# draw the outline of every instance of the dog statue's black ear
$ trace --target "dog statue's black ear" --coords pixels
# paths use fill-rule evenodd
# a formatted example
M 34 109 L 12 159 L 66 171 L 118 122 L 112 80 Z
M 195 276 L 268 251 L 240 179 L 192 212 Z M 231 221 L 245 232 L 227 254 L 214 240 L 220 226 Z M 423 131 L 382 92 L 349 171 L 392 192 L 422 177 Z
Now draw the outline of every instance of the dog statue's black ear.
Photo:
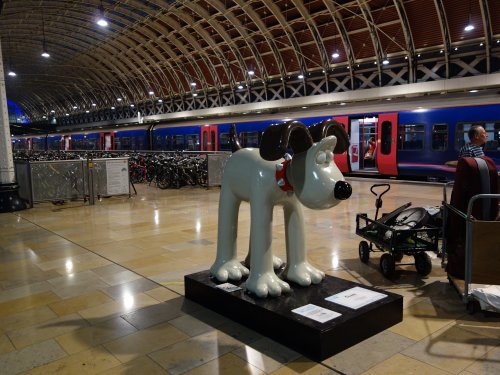
M 337 136 L 337 143 L 333 153 L 340 154 L 346 151 L 350 144 L 348 135 L 345 130 L 343 125 L 336 121 L 331 119 L 327 119 L 315 124 L 310 126 L 309 130 L 314 142 L 318 142 L 322 139 L 328 136 L 333 135 Z
M 241 149 L 242 148 L 239 142 L 238 136 L 237 135 L 235 123 L 230 126 L 229 141 L 231 148 L 231 150 L 233 153 Z
M 289 121 L 287 122 L 270 125 L 263 133 L 260 144 L 260 154 L 263 159 L 270 161 L 281 159 L 286 154 L 289 147 L 292 149 L 295 154 L 306 151 L 313 145 L 313 141 L 308 129 L 304 124 L 298 121 Z

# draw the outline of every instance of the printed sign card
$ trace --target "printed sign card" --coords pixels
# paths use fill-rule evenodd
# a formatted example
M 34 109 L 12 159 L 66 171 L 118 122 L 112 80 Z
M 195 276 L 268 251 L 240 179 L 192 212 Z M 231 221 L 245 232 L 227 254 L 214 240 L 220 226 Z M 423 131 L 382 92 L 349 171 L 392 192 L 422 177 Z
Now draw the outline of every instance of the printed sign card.
M 362 307 L 386 297 L 388 295 L 381 293 L 377 292 L 367 289 L 360 287 L 354 287 L 340 293 L 333 295 L 324 299 L 328 301 L 338 304 L 354 309 L 358 309 Z
M 292 310 L 293 312 L 311 319 L 322 323 L 326 322 L 335 318 L 342 315 L 341 314 L 321 307 L 313 304 L 309 304 Z
M 234 285 L 230 283 L 224 283 L 222 284 L 216 285 L 216 288 L 218 288 L 224 291 L 229 292 L 237 291 L 242 289 L 241 287 Z

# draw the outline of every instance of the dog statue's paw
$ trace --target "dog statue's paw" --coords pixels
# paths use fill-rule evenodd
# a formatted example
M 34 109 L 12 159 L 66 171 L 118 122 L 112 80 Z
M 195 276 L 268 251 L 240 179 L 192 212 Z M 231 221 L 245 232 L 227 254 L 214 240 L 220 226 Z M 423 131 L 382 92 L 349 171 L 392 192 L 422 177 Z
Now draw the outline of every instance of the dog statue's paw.
M 305 261 L 295 265 L 288 265 L 284 272 L 284 275 L 287 280 L 292 281 L 302 286 L 308 286 L 312 284 L 317 284 L 321 282 L 325 277 L 325 273 L 321 271 L 314 267 L 306 261 Z
M 214 263 L 210 269 L 211 274 L 220 282 L 225 282 L 229 280 L 238 281 L 244 277 L 248 276 L 249 272 L 248 268 L 243 265 L 237 260 L 231 260 L 224 262 L 218 262 Z
M 261 298 L 266 298 L 268 295 L 273 297 L 277 297 L 284 293 L 288 293 L 291 289 L 288 283 L 282 280 L 273 272 L 267 272 L 254 277 L 252 277 L 252 273 L 245 284 L 246 289 L 250 292 Z
M 277 270 L 282 267 L 284 263 L 282 259 L 278 257 L 273 255 L 273 269 L 276 270 Z M 245 266 L 250 267 L 250 252 L 245 259 L 244 264 Z
M 273 255 L 273 267 L 276 271 L 277 270 L 282 267 L 283 263 L 284 263 L 282 259 L 278 257 Z

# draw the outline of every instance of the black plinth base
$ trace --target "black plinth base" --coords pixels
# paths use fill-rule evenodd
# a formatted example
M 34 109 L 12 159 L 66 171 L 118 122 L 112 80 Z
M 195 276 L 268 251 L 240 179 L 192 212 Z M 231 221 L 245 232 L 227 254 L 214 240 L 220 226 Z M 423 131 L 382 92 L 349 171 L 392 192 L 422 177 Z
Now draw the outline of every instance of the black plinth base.
M 18 194 L 19 186 L 16 184 L 0 184 L 0 213 L 6 212 L 10 212 L 22 210 L 29 208 L 27 202 L 20 198 Z
M 323 283 L 305 288 L 291 284 L 293 292 L 277 298 L 261 299 L 247 293 L 243 289 L 232 292 L 227 292 L 215 287 L 219 282 L 211 278 L 208 270 L 185 276 L 185 297 L 264 335 L 316 361 L 321 361 L 366 339 L 402 321 L 402 310 L 403 300 L 402 296 L 326 275 Z M 356 286 L 386 294 L 387 297 L 355 310 L 325 300 L 325 298 Z M 308 304 L 313 304 L 336 312 L 343 315 L 324 323 L 320 323 L 292 312 L 292 310 Z M 232 282 L 232 284 L 243 286 L 243 283 Z

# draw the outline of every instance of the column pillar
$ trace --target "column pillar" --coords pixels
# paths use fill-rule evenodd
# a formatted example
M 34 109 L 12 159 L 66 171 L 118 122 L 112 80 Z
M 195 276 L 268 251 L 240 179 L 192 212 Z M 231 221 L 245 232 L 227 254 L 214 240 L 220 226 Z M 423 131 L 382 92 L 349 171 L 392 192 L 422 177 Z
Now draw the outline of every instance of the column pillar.
M 8 212 L 21 210 L 27 208 L 26 202 L 21 199 L 18 194 L 19 186 L 16 181 L 12 151 L 12 147 L 7 106 L 7 101 L 5 85 L 5 75 L 3 65 L 3 59 L 0 39 L 0 212 Z

